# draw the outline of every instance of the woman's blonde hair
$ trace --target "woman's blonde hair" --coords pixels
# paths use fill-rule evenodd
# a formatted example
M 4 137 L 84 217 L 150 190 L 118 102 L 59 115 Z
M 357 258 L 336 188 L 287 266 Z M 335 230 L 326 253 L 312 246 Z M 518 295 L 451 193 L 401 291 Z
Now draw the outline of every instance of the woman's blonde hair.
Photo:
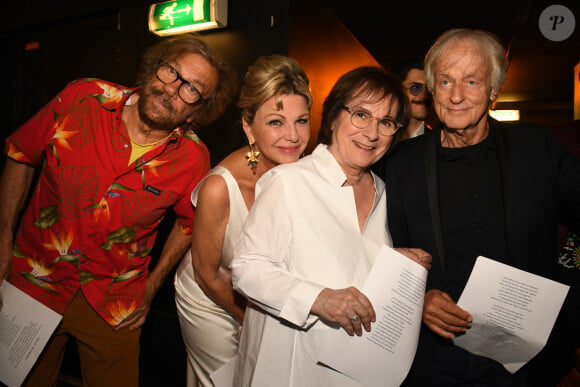
M 287 95 L 294 94 L 302 96 L 306 99 L 309 110 L 312 105 L 312 97 L 309 86 L 309 81 L 304 71 L 298 63 L 293 59 L 289 57 L 280 55 L 273 55 L 259 57 L 249 68 L 243 79 L 239 100 L 237 105 L 242 111 L 242 118 L 248 123 L 252 123 L 258 109 L 270 98 L 275 97 L 275 102 L 278 109 L 282 109 L 282 96 Z

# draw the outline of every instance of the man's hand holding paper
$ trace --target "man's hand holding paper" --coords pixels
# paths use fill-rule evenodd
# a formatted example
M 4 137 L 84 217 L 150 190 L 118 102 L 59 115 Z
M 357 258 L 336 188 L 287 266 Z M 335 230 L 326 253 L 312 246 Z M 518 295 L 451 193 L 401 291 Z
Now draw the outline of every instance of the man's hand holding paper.
M 568 291 L 569 287 L 551 280 L 520 270 L 484 257 L 479 256 L 457 305 L 473 314 L 473 325 L 465 334 L 454 339 L 454 343 L 472 353 L 490 358 L 502 363 L 507 370 L 514 373 L 537 354 L 545 346 Z
M 472 317 L 468 312 L 457 305 L 447 293 L 437 289 L 432 289 L 426 293 L 424 302 L 423 315 L 423 322 L 434 332 L 445 338 L 452 339 L 458 334 L 464 333 L 467 329 L 471 327 Z

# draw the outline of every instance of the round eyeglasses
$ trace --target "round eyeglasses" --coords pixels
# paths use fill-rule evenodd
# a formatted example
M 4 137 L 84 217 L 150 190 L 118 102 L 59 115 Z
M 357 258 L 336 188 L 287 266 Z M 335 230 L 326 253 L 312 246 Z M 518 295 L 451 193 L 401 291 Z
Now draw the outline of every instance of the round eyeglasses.
M 411 95 L 416 96 L 420 95 L 426 87 L 426 85 L 422 83 L 416 82 L 410 82 L 406 87 L 408 88 Z
M 369 111 L 359 108 L 354 108 L 343 106 L 344 110 L 350 113 L 352 125 L 360 129 L 364 129 L 368 127 L 372 122 L 376 120 L 377 122 L 379 134 L 383 135 L 390 136 L 394 135 L 400 127 L 401 125 L 390 118 L 386 117 L 375 117 L 371 115 Z
M 163 84 L 170 84 L 178 80 L 182 82 L 181 83 L 178 89 L 178 95 L 185 104 L 192 105 L 200 101 L 205 101 L 202 97 L 198 89 L 180 75 L 178 71 L 166 62 L 161 62 L 156 69 L 156 76 Z

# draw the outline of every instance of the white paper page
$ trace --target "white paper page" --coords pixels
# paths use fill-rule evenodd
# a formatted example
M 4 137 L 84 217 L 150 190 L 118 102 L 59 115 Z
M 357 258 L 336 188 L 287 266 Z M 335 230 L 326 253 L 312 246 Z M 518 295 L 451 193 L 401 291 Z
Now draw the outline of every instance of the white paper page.
M 28 374 L 49 339 L 63 317 L 26 294 L 6 281 L 3 281 L 0 291 L 4 303 L 0 311 L 0 381 L 11 387 L 20 386 Z
M 545 345 L 570 287 L 559 283 L 480 256 L 477 260 L 463 292 L 458 301 L 459 306 L 473 315 L 473 325 L 466 333 L 454 339 L 454 343 L 472 353 L 493 359 L 501 363 L 509 372 L 514 373 L 537 354 Z
M 369 275 L 361 291 L 370 299 L 376 314 L 376 322 L 372 324 L 370 333 L 363 330 L 363 336 L 350 336 L 342 329 L 336 331 L 333 340 L 320 352 L 319 361 L 359 382 L 366 387 L 381 386 L 399 386 L 406 376 L 414 358 L 418 342 L 427 273 L 425 268 L 391 248 L 383 246 Z

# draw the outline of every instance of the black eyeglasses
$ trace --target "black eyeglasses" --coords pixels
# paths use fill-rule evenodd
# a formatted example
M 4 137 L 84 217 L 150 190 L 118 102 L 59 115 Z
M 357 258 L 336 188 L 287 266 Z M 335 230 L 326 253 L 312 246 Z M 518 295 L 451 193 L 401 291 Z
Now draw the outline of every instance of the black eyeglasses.
M 180 79 L 181 83 L 178 89 L 178 95 L 185 104 L 192 105 L 200 101 L 204 102 L 205 101 L 202 97 L 198 89 L 180 75 L 178 71 L 166 62 L 161 62 L 156 69 L 156 76 L 163 84 L 170 84 Z
M 350 113 L 351 117 L 351 121 L 352 125 L 360 129 L 364 129 L 368 127 L 372 122 L 376 120 L 378 124 L 378 130 L 381 135 L 391 136 L 395 134 L 401 125 L 390 118 L 386 117 L 376 117 L 372 116 L 370 112 L 366 110 L 359 108 L 351 108 L 343 105 L 343 109 Z
M 406 87 L 408 88 L 411 95 L 416 96 L 420 95 L 426 87 L 426 85 L 422 83 L 416 82 L 410 82 Z

